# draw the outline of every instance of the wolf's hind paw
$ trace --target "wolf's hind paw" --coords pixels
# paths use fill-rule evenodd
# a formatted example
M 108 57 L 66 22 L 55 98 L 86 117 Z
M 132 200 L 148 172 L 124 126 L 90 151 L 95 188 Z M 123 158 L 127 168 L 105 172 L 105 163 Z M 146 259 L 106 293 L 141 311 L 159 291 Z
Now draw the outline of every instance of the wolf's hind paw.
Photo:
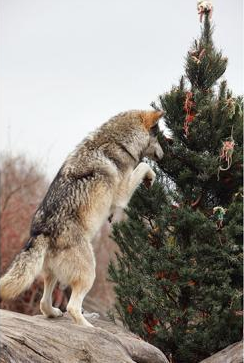
M 63 316 L 63 315 L 62 311 L 58 308 L 51 307 L 51 310 L 50 308 L 46 308 L 42 302 L 40 309 L 44 316 L 46 316 L 48 318 L 54 318 Z
M 58 317 L 59 317 L 63 316 L 63 312 L 58 308 L 54 308 L 53 306 L 52 311 L 52 316 L 49 317 L 55 317 L 53 318 Z

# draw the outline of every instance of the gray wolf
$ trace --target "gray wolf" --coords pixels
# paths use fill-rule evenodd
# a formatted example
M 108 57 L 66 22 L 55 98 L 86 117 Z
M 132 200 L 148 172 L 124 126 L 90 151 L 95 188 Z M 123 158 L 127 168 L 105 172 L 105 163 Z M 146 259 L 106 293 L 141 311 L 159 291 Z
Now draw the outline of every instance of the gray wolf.
M 88 137 L 69 155 L 51 184 L 44 199 L 37 210 L 33 218 L 28 242 L 22 251 L 18 254 L 6 273 L 0 280 L 0 295 L 2 299 L 9 299 L 14 298 L 31 285 L 37 275 L 42 274 L 44 279 L 44 292 L 40 304 L 40 310 L 47 317 L 57 317 L 63 315 L 60 310 L 52 306 L 52 293 L 57 281 L 70 286 L 72 291 L 67 310 L 77 324 L 92 326 L 81 313 L 83 299 L 91 288 L 95 278 L 95 260 L 91 242 L 94 237 L 104 223 L 117 207 L 125 208 L 138 185 L 144 180 L 147 186 L 151 186 L 155 179 L 155 173 L 147 163 L 142 162 L 142 158 L 161 159 L 163 155 L 163 151 L 157 139 L 158 121 L 162 115 L 162 111 L 129 111 L 115 116 Z

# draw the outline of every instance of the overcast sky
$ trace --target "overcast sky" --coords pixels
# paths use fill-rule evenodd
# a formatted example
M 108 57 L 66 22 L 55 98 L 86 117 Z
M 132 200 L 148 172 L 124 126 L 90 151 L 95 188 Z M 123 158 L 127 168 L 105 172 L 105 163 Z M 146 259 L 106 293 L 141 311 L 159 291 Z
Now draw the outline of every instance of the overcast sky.
M 196 0 L 0 0 L 1 7 L 0 52 L 0 150 L 10 150 L 14 153 L 23 152 L 31 159 L 36 159 L 44 166 L 49 178 L 53 177 L 70 151 L 91 131 L 116 113 L 131 109 L 148 109 L 150 104 L 159 94 L 170 90 L 172 84 L 176 84 L 184 69 L 184 58 L 192 42 L 200 33 L 200 24 L 196 9 Z M 214 38 L 217 45 L 230 60 L 225 77 L 236 95 L 243 92 L 243 0 L 213 0 L 214 8 L 213 19 L 215 26 Z

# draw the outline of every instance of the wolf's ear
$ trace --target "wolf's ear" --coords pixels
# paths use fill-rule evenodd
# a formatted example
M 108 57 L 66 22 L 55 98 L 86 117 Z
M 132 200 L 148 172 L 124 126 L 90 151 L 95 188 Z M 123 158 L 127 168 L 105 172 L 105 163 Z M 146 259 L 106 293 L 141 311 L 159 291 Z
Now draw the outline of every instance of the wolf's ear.
M 158 120 L 163 116 L 164 112 L 162 111 L 144 111 L 140 114 L 142 121 L 142 122 L 147 131 L 148 131 L 157 124 Z

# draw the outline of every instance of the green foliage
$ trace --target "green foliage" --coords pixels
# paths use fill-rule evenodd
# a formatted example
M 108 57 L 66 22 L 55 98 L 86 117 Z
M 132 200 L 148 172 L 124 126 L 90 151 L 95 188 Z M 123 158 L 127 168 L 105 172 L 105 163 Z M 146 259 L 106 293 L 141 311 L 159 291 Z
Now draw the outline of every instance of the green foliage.
M 178 88 L 174 86 L 170 92 L 160 96 L 157 104 L 153 102 L 153 108 L 165 110 L 165 122 L 172 135 L 172 140 L 160 134 L 159 139 L 164 151 L 164 158 L 157 166 L 158 178 L 150 192 L 142 185 L 133 197 L 127 212 L 127 220 L 114 226 L 113 236 L 120 249 L 116 263 L 111 263 L 109 269 L 110 276 L 115 285 L 117 299 L 116 308 L 122 320 L 131 330 L 161 349 L 177 363 L 195 363 L 232 343 L 241 339 L 242 329 L 242 319 L 240 315 L 242 308 L 242 132 L 243 102 L 241 97 L 234 97 L 227 87 L 226 81 L 221 81 L 217 88 L 216 83 L 225 70 L 227 61 L 214 47 L 210 22 L 207 12 L 201 38 L 195 42 L 186 59 L 186 76 L 181 78 Z M 223 143 L 232 136 L 235 142 L 230 168 L 226 168 L 227 160 L 221 157 Z M 212 209 L 217 206 L 222 206 L 226 211 L 223 220 L 219 219 Z M 188 114 L 192 116 L 187 135 L 184 125 Z M 189 111 L 185 105 L 189 92 L 193 102 Z
M 208 16 L 205 16 L 205 21 L 203 31 L 200 40 L 195 42 L 192 48 L 189 52 L 187 57 L 186 68 L 186 74 L 188 78 L 192 85 L 202 91 L 207 91 L 214 85 L 221 75 L 225 72 L 227 64 L 227 58 L 223 58 L 221 51 L 216 51 L 212 41 L 212 30 Z

